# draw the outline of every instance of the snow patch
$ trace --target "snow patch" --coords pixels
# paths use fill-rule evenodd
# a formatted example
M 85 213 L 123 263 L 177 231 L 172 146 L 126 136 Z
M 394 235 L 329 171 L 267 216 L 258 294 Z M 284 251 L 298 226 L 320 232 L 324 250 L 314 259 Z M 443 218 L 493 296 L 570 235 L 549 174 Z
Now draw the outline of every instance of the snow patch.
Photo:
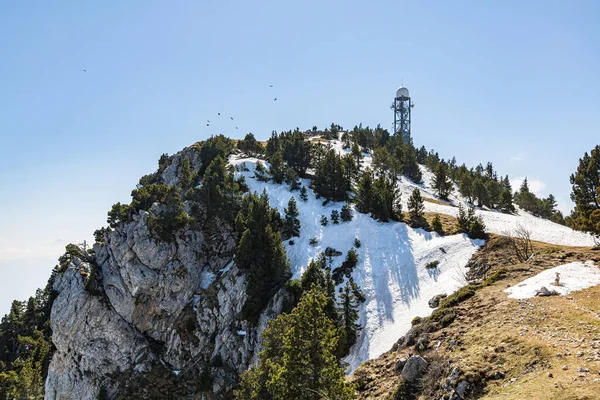
M 205 271 L 202 275 L 200 285 L 201 289 L 206 290 L 216 279 L 216 274 L 213 274 L 215 273 L 209 271 Z
M 524 299 L 535 297 L 537 291 L 543 286 L 550 290 L 554 290 L 560 294 L 565 295 L 573 291 L 580 290 L 600 284 L 600 269 L 593 262 L 589 261 L 585 263 L 577 262 L 562 265 L 545 270 L 534 276 L 525 280 L 520 283 L 505 290 L 509 298 Z M 560 286 L 553 286 L 557 271 L 560 275 Z
M 309 189 L 310 180 L 300 179 L 301 184 L 307 188 L 308 201 L 301 201 L 298 191 L 290 192 L 288 185 L 257 181 L 253 176 L 257 159 L 231 157 L 229 163 L 236 165 L 245 162 L 250 171 L 235 172 L 237 176 L 244 175 L 250 190 L 260 193 L 266 190 L 269 196 L 271 206 L 277 208 L 283 217 L 290 197 L 296 198 L 301 226 L 300 237 L 294 239 L 294 245 L 283 242 L 290 260 L 294 279 L 300 278 L 309 263 L 329 246 L 343 253 L 338 257 L 333 257 L 332 269 L 340 265 L 348 252 L 353 246 L 355 237 L 361 241 L 361 247 L 356 249 L 359 257 L 357 266 L 353 273 L 353 277 L 365 294 L 367 300 L 361 305 L 359 323 L 364 327 L 355 345 L 346 359 L 352 371 L 363 362 L 376 357 L 389 350 L 398 339 L 410 329 L 412 319 L 416 316 L 429 316 L 433 310 L 427 305 L 430 298 L 441 293 L 450 293 L 465 285 L 465 266 L 471 257 L 484 242 L 470 239 L 465 235 L 441 236 L 419 229 L 413 229 L 403 223 L 393 222 L 383 223 L 355 211 L 353 220 L 336 224 L 330 223 L 324 227 L 319 222 L 323 214 L 329 219 L 333 210 L 340 210 L 344 203 L 330 202 L 324 206 L 323 199 L 316 199 L 315 193 Z M 424 266 L 433 261 L 439 261 L 438 268 L 428 269 Z M 308 244 L 311 238 L 318 239 L 315 245 Z
M 246 336 L 247 332 L 244 330 L 238 330 L 237 333 L 240 336 Z

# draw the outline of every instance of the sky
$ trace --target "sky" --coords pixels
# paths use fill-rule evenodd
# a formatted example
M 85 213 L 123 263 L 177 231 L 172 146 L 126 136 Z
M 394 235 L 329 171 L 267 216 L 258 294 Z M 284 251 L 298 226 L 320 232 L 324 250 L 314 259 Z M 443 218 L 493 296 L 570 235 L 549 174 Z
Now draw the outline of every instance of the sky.
M 499 172 L 517 182 L 525 176 L 539 195 L 555 194 L 562 212 L 571 210 L 569 177 L 583 153 L 600 143 L 600 1 L 400 1 L 396 0 L 342 1 L 307 0 L 302 2 L 205 0 L 201 1 L 110 1 L 96 2 L 60 1 L 0 2 L 0 24 L 0 200 L 0 315 L 8 311 L 12 299 L 25 299 L 45 284 L 66 243 L 91 241 L 94 230 L 106 225 L 106 213 L 114 202 L 127 202 L 140 176 L 156 170 L 158 157 L 220 133 L 240 138 L 250 131 L 263 140 L 274 130 L 328 126 L 332 121 L 347 128 L 360 124 L 390 128 L 394 117 L 389 107 L 398 86 L 405 84 L 413 99 L 412 130 L 414 144 L 436 149 L 443 158 L 455 157 L 470 166 L 491 161 Z

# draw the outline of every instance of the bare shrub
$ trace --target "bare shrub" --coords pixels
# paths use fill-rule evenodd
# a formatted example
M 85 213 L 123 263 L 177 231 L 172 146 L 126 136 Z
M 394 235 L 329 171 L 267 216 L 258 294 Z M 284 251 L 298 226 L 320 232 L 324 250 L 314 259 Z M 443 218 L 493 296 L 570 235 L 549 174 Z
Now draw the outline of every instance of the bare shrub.
M 519 262 L 522 263 L 528 261 L 533 254 L 533 246 L 531 238 L 531 230 L 528 229 L 520 224 L 519 223 L 511 235 L 510 233 L 504 235 L 510 240 L 510 244 L 513 251 Z

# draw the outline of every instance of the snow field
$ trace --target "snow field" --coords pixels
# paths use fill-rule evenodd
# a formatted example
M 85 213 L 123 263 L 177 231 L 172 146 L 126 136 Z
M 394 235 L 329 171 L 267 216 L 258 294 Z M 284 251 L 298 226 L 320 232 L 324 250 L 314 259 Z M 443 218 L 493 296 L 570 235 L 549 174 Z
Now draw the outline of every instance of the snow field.
M 441 293 L 449 294 L 466 284 L 464 277 L 466 263 L 484 242 L 470 239 L 464 234 L 444 237 L 418 229 L 413 229 L 404 223 L 392 222 L 385 223 L 377 222 L 369 216 L 355 211 L 353 220 L 335 225 L 330 222 L 325 228 L 320 223 L 321 214 L 329 219 L 332 209 L 340 211 L 343 203 L 331 202 L 323 206 L 323 199 L 316 199 L 315 194 L 308 188 L 309 180 L 300 180 L 308 190 L 308 199 L 305 203 L 299 197 L 299 191 L 290 192 L 288 185 L 257 181 L 253 176 L 257 159 L 231 157 L 230 162 L 234 165 L 245 163 L 250 171 L 235 173 L 245 177 L 250 190 L 260 193 L 266 189 L 272 206 L 277 208 L 283 217 L 289 198 L 296 197 L 301 225 L 300 237 L 284 242 L 286 250 L 292 266 L 293 278 L 300 278 L 310 261 L 329 246 L 344 254 L 333 258 L 332 269 L 340 265 L 357 237 L 361 242 L 360 248 L 356 249 L 359 259 L 353 277 L 367 297 L 360 310 L 360 322 L 364 327 L 347 360 L 351 372 L 363 362 L 376 357 L 389 350 L 396 341 L 410 328 L 412 319 L 416 316 L 429 316 L 433 310 L 427 305 L 430 298 Z M 439 266 L 434 269 L 426 269 L 425 264 L 439 260 Z M 310 245 L 309 240 L 314 237 L 319 241 L 316 245 Z
M 542 286 L 546 287 L 550 291 L 554 290 L 560 294 L 565 295 L 573 291 L 580 290 L 600 284 L 600 269 L 591 261 L 587 261 L 586 263 L 576 262 L 565 264 L 545 270 L 534 276 L 525 280 L 520 283 L 505 290 L 509 298 L 524 299 L 535 297 L 536 293 Z M 560 273 L 560 286 L 554 286 L 556 273 Z
M 520 224 L 531 232 L 531 239 L 536 241 L 565 246 L 573 246 L 590 247 L 595 245 L 593 237 L 586 233 L 573 230 L 567 227 L 533 215 L 517 207 L 517 215 L 505 214 L 498 211 L 477 209 L 476 214 L 481 215 L 485 223 L 487 232 L 503 235 L 513 234 Z M 434 174 L 424 165 L 420 165 L 423 179 L 423 184 L 416 184 L 404 176 L 400 177 L 398 185 L 401 193 L 401 200 L 403 211 L 407 211 L 407 202 L 414 188 L 419 188 L 423 197 L 437 199 L 433 185 Z M 434 212 L 456 217 L 458 213 L 458 205 L 462 204 L 465 208 L 470 204 L 460 195 L 457 184 L 449 198 L 451 204 L 443 205 L 425 201 L 424 208 L 426 212 Z M 328 144 L 342 155 L 349 152 L 339 140 L 332 140 Z M 371 166 L 372 158 L 370 154 L 363 153 L 364 159 L 360 162 L 363 168 Z

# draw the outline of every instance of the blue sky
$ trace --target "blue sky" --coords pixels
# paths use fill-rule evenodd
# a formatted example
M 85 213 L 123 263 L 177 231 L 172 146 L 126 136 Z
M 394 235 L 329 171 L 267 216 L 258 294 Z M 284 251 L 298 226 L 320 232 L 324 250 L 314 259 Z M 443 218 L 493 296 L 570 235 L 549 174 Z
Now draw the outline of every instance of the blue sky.
M 0 313 L 6 312 L 13 297 L 24 299 L 45 282 L 65 243 L 92 239 L 92 232 L 105 224 L 107 210 L 117 201 L 127 201 L 139 177 L 155 169 L 158 157 L 218 133 L 241 137 L 250 131 L 263 140 L 274 130 L 328 125 L 333 121 L 347 128 L 359 123 L 390 128 L 392 117 L 389 106 L 396 88 L 404 81 L 416 105 L 413 114 L 414 143 L 438 150 L 443 158 L 454 156 L 470 165 L 491 160 L 500 172 L 515 178 L 527 175 L 541 195 L 555 194 L 563 211 L 570 210 L 568 177 L 576 167 L 578 158 L 600 141 L 600 3 L 596 1 L 452 1 L 246 1 L 206 0 L 202 1 L 4 2 L 0 5 L 0 186 Z

